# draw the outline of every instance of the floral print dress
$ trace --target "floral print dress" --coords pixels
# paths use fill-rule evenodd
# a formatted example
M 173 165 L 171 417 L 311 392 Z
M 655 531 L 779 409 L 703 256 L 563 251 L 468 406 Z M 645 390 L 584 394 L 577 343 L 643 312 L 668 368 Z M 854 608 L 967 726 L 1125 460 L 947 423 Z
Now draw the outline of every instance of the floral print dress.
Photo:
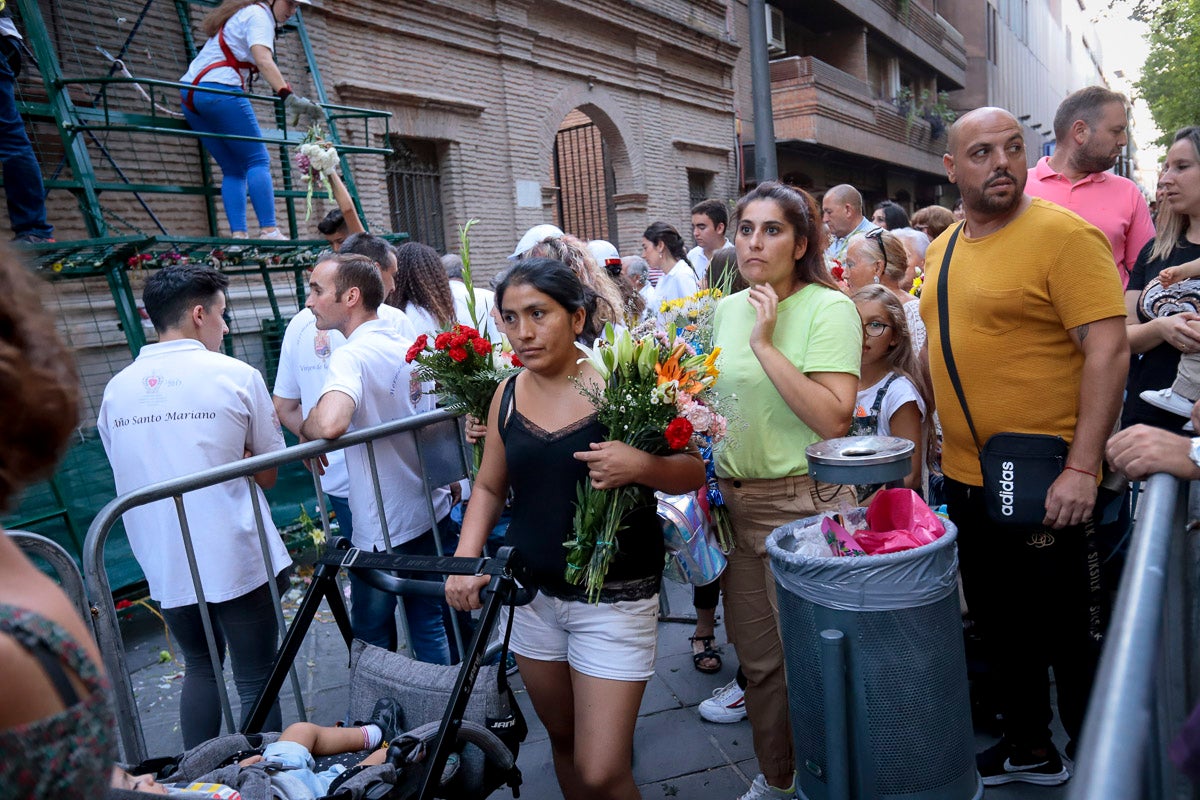
M 105 680 L 86 652 L 61 626 L 26 609 L 0 604 L 0 633 L 10 637 L 37 659 L 62 700 L 65 710 L 49 717 L 0 732 L 0 793 L 7 797 L 68 799 L 105 797 L 115 757 L 113 719 L 107 699 Z M 82 698 L 67 677 L 73 673 L 84 686 L 86 694 Z

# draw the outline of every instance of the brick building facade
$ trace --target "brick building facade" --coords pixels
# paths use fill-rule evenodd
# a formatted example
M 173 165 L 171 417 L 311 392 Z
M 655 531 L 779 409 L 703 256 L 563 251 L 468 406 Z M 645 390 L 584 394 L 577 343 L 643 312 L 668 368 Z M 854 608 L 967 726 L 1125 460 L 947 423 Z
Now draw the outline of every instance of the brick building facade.
M 346 143 L 395 147 L 396 157 L 351 156 L 354 176 L 369 226 L 376 231 L 405 230 L 441 249 L 455 246 L 456 226 L 476 217 L 472 249 L 484 274 L 496 270 L 526 227 L 559 218 L 559 202 L 589 187 L 556 185 L 555 143 L 561 128 L 593 125 L 603 144 L 603 228 L 625 253 L 637 252 L 643 227 L 660 218 L 685 227 L 694 194 L 733 197 L 738 189 L 734 109 L 735 68 L 744 38 L 734 35 L 734 18 L 746 12 L 740 0 L 628 2 L 613 0 L 573 3 L 544 0 L 383 2 L 379 0 L 318 0 L 302 12 L 330 102 L 392 112 L 388 134 L 380 123 L 342 129 Z M 106 74 L 112 65 L 102 52 L 119 53 L 144 4 L 130 0 L 112 0 L 103 7 L 72 0 L 40 6 L 65 74 Z M 87 145 L 99 178 L 118 181 L 117 166 L 131 182 L 190 183 L 200 174 L 200 151 L 193 139 L 113 132 L 104 139 L 111 162 L 92 140 Z M 115 233 L 127 228 L 155 232 L 159 222 L 172 234 L 207 235 L 203 200 L 194 196 L 147 194 L 142 197 L 153 217 L 133 195 L 102 194 L 101 205 Z M 181 26 L 172 3 L 151 6 L 123 61 L 135 77 L 177 80 L 187 66 Z M 73 195 L 51 188 L 49 208 L 60 239 L 82 238 L 87 233 Z M 314 96 L 295 35 L 277 41 L 277 60 L 297 91 Z M 54 126 L 38 123 L 33 135 L 49 179 L 63 148 Z M 145 111 L 151 104 L 128 86 L 109 90 L 112 106 Z M 26 100 L 45 99 L 37 72 L 31 69 L 20 87 Z M 197 45 L 203 42 L 196 24 L 208 7 L 197 2 L 188 8 Z M 161 90 L 154 99 L 163 107 L 177 108 L 178 94 Z M 318 201 L 311 221 L 297 223 L 307 236 L 326 206 Z M 71 93 L 76 104 L 88 105 L 90 87 Z M 274 127 L 265 108 L 258 113 L 265 129 Z M 278 176 L 280 152 L 272 148 L 273 166 Z M 228 230 L 218 204 L 219 231 Z M 219 171 L 213 163 L 212 185 L 219 185 Z

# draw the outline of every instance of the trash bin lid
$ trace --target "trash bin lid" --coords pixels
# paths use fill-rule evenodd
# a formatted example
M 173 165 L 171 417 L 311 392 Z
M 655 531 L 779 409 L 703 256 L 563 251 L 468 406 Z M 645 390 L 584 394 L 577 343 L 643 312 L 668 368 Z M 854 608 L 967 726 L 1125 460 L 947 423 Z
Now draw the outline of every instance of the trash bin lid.
M 885 436 L 853 436 L 827 440 L 808 446 L 806 450 L 810 474 L 815 480 L 835 484 L 855 484 L 859 485 L 882 484 L 903 479 L 911 471 L 914 443 L 904 438 Z

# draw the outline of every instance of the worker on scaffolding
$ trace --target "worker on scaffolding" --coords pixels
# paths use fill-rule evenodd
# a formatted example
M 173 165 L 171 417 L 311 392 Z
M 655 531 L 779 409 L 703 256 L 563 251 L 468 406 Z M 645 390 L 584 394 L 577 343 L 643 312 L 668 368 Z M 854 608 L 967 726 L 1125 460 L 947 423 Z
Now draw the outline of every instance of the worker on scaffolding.
M 319 121 L 325 116 L 320 106 L 294 93 L 277 66 L 273 56 L 276 26 L 285 23 L 296 11 L 299 4 L 310 5 L 309 0 L 225 0 L 202 19 L 201 30 L 210 38 L 180 80 L 195 87 L 181 90 L 183 112 L 190 126 L 198 132 L 253 137 L 262 136 L 252 105 L 245 95 L 218 93 L 203 89 L 227 91 L 248 88 L 248 79 L 259 73 L 282 102 L 293 126 L 302 118 Z M 287 239 L 277 226 L 269 155 L 264 142 L 204 137 L 201 141 L 223 170 L 222 199 L 233 238 L 247 238 L 246 202 L 247 192 L 261 228 L 259 239 Z
M 15 240 L 33 244 L 53 241 L 53 227 L 47 221 L 44 186 L 41 171 L 26 130 L 25 122 L 17 109 L 15 95 L 16 81 L 22 66 L 21 43 L 22 38 L 13 21 L 5 0 L 0 0 L 0 160 L 3 164 L 3 174 L 8 213 Z

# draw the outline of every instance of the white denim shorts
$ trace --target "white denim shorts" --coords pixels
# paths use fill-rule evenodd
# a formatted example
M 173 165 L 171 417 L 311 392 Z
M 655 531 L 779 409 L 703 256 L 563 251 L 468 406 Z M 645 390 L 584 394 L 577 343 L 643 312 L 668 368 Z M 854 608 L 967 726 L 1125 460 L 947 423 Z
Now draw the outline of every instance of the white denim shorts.
M 527 658 L 543 661 L 565 661 L 579 673 L 595 678 L 625 681 L 646 681 L 653 675 L 657 641 L 658 595 L 647 599 L 595 604 L 570 600 L 560 600 L 538 592 L 532 603 L 515 608 L 510 646 L 514 653 Z

